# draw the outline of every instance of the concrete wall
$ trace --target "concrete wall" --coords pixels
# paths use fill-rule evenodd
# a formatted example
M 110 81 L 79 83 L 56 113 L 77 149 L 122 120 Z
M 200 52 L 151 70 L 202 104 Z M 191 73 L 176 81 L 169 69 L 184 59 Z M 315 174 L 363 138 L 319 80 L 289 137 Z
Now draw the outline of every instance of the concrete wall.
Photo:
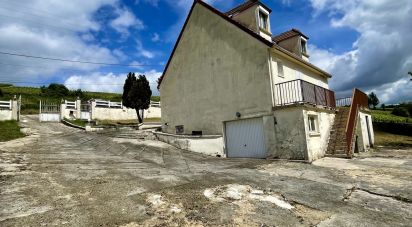
M 39 121 L 42 122 L 60 122 L 61 120 L 61 114 L 57 113 L 43 113 L 39 114 Z
M 300 47 L 300 36 L 296 36 L 279 42 L 279 45 L 285 49 L 295 54 L 300 57 L 302 56 L 301 50 Z
M 358 117 L 358 121 L 356 130 L 357 142 L 358 151 L 362 152 L 367 150 L 373 146 L 374 142 L 374 132 L 373 128 L 371 115 L 369 112 L 363 111 L 359 111 Z M 370 144 L 368 136 L 368 131 L 367 126 L 366 117 L 368 117 L 369 129 L 370 129 L 372 144 Z
M 0 111 L 0 121 L 17 120 L 19 119 L 18 112 L 18 101 L 16 100 L 10 100 L 11 102 L 11 109 L 7 108 L 1 108 Z
M 159 107 L 150 107 L 149 109 L 145 110 L 144 111 L 144 118 L 161 118 L 161 108 Z
M 12 120 L 12 110 L 8 109 L 0 109 L 0 121 Z
M 225 157 L 223 137 L 221 136 L 190 136 L 178 135 L 163 133 L 159 133 L 155 132 L 154 134 L 159 141 L 165 142 L 174 146 L 181 149 L 213 156 Z
M 236 20 L 237 21 L 241 24 L 245 26 L 251 30 L 257 33 L 259 32 L 259 27 L 257 19 L 258 19 L 257 16 L 258 5 L 253 6 L 233 16 L 232 19 Z
M 108 108 L 96 107 L 95 102 L 92 103 L 92 107 L 91 116 L 92 120 L 135 120 L 137 119 L 137 115 L 135 109 L 131 109 L 123 107 L 124 108 Z
M 305 122 L 305 126 L 308 156 L 307 160 L 311 162 L 317 159 L 324 157 L 328 146 L 329 137 L 330 135 L 330 131 L 333 125 L 335 117 L 335 113 L 332 111 L 312 108 L 314 109 L 308 110 L 303 110 L 303 114 Z M 318 124 L 317 127 L 318 131 L 315 133 L 309 132 L 308 116 L 310 115 L 317 116 L 317 120 Z
M 268 47 L 234 25 L 226 21 L 200 4 L 197 4 L 194 9 L 178 46 L 167 70 L 160 89 L 162 104 L 162 123 L 164 132 L 175 133 L 175 126 L 184 124 L 184 133 L 189 134 L 193 131 L 203 131 L 203 134 L 222 134 L 223 122 L 236 119 L 236 112 L 240 112 L 243 117 L 271 114 L 272 103 L 268 59 Z
M 269 139 L 268 143 L 269 147 L 268 152 L 268 157 L 284 159 L 305 160 L 310 162 L 317 159 L 322 158 L 325 154 L 327 148 L 330 131 L 334 121 L 335 113 L 332 111 L 304 106 L 299 105 L 285 108 L 274 111 L 274 132 L 269 131 L 269 123 L 267 126 L 268 131 L 266 131 Z M 308 115 L 313 115 L 317 116 L 318 121 L 316 133 L 309 132 L 308 119 Z
M 276 110 L 274 113 L 274 130 L 271 135 L 269 134 L 270 141 L 268 145 L 269 145 L 269 151 L 268 156 L 274 158 L 288 159 L 305 160 L 307 157 L 307 147 L 306 143 L 305 122 L 303 118 L 303 110 L 300 106 L 298 107 L 293 107 Z

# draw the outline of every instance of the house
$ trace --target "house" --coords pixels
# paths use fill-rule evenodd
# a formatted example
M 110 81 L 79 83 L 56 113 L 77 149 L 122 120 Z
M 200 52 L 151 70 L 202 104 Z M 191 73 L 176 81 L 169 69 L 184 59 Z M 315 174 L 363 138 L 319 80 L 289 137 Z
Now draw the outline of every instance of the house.
M 311 161 L 322 157 L 326 154 L 351 156 L 355 147 L 365 147 L 365 145 L 354 146 L 354 142 L 358 118 L 353 118 L 353 111 L 357 116 L 362 112 L 371 118 L 364 102 L 364 94 L 356 89 L 356 107 L 346 107 L 346 116 L 351 113 L 351 122 L 345 118 L 339 121 L 344 123 L 335 125 L 335 117 L 337 112 L 334 92 L 329 89 L 330 74 L 310 63 L 310 54 L 307 47 L 309 38 L 299 30 L 293 29 L 278 35 L 272 35 L 270 21 L 271 9 L 258 0 L 249 0 L 224 14 L 201 0 L 195 0 L 160 80 L 159 87 L 162 103 L 162 132 L 171 135 L 217 135 L 222 137 L 222 154 L 228 157 L 273 158 L 307 160 Z

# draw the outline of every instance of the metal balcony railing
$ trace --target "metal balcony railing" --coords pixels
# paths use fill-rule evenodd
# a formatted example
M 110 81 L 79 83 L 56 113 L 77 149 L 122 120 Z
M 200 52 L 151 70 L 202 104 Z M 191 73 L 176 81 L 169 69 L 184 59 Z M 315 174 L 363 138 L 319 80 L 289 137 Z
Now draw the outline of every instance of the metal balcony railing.
M 277 84 L 275 84 L 275 106 L 285 106 L 295 104 L 309 104 L 333 108 L 336 108 L 336 104 L 334 92 L 324 88 L 303 80 L 298 79 Z

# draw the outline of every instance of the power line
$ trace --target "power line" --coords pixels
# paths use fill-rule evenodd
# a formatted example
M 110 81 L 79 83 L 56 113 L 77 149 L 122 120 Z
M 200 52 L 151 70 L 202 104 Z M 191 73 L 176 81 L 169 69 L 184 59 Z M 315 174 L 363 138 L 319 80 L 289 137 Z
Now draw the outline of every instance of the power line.
M 0 51 L 0 54 L 12 56 L 24 57 L 28 58 L 32 58 L 46 60 L 60 61 L 65 62 L 77 63 L 88 64 L 101 65 L 114 66 L 131 67 L 150 66 L 162 66 L 162 64 L 125 64 L 105 63 L 99 62 L 83 61 L 73 60 L 57 58 L 44 57 L 31 55 L 6 52 Z

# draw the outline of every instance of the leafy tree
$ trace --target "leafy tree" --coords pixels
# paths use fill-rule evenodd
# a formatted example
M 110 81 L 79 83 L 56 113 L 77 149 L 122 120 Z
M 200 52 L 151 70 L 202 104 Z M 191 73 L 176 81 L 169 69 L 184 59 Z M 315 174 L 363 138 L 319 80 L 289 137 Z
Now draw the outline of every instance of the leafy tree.
M 73 96 L 77 98 L 78 96 L 81 100 L 84 96 L 84 94 L 82 90 L 81 89 L 77 89 L 77 90 L 70 91 L 70 96 Z
M 70 91 L 69 90 L 65 85 L 61 84 L 52 83 L 47 87 L 43 86 L 40 88 L 43 96 L 56 97 L 64 97 L 70 95 Z
M 412 72 L 408 72 L 408 74 L 412 77 Z M 410 79 L 412 82 L 412 78 Z
M 381 109 L 385 111 L 386 106 L 383 102 L 381 105 Z
M 398 107 L 396 107 L 392 110 L 392 114 L 397 116 L 408 117 L 408 113 L 406 109 L 402 107 L 396 106 Z
M 134 74 L 129 73 L 129 74 L 125 82 L 123 94 L 122 98 L 123 100 L 123 105 L 129 108 L 135 109 L 137 114 L 139 123 L 143 123 L 144 114 L 144 110 L 149 108 L 150 104 L 150 100 L 152 93 L 149 82 L 144 75 L 139 75 L 137 79 Z M 130 85 L 131 82 L 131 87 Z
M 131 104 L 128 98 L 128 95 L 132 87 L 134 82 L 136 81 L 136 77 L 134 73 L 129 72 L 125 81 L 125 83 L 123 87 L 122 101 L 123 105 L 127 107 L 131 106 Z
M 368 104 L 369 106 L 373 106 L 373 109 L 376 109 L 376 106 L 379 104 L 379 100 L 377 96 L 373 92 L 369 94 L 368 97 Z
M 3 97 L 3 93 L 1 89 L 0 90 L 0 97 Z

